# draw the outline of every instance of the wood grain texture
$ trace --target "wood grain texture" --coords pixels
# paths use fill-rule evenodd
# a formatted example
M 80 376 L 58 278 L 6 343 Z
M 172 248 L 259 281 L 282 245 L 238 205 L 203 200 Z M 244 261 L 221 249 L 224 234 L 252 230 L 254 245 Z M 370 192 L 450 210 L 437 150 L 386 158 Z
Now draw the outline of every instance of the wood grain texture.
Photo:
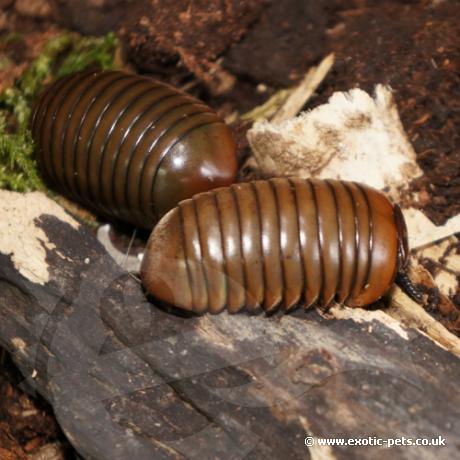
M 37 239 L 43 232 L 47 235 L 46 258 L 50 278 L 43 285 L 22 276 L 14 260 L 15 244 L 0 254 L 0 343 L 9 350 L 26 378 L 25 385 L 40 392 L 52 404 L 58 420 L 69 439 L 86 459 L 135 460 L 201 458 L 237 459 L 360 458 L 445 459 L 458 457 L 460 408 L 458 385 L 460 377 L 460 360 L 417 330 L 405 327 L 385 313 L 343 308 L 344 319 L 322 316 L 315 310 L 271 317 L 228 314 L 197 316 L 164 310 L 147 301 L 138 282 L 115 264 L 85 227 L 76 228 L 52 215 L 54 205 L 50 205 L 50 212 L 34 218 L 29 224 L 37 229 Z M 308 449 L 304 444 L 305 436 L 329 437 L 446 437 L 446 448 L 396 447 L 389 449 L 373 447 L 337 447 Z M 31 199 L 22 203 L 24 217 L 33 206 L 35 197 L 27 195 Z M 18 194 L 1 192 L 2 202 L 14 202 Z M 3 212 L 3 217 L 15 225 L 14 219 Z

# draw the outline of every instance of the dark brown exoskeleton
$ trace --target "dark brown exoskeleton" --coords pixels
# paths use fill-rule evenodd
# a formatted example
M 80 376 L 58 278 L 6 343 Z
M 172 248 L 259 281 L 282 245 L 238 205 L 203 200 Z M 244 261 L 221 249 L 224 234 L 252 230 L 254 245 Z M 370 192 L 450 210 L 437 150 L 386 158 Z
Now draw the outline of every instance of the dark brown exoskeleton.
M 211 109 L 192 97 L 167 85 L 149 78 L 117 71 L 77 73 L 67 76 L 50 85 L 36 104 L 30 127 L 37 149 L 39 164 L 48 181 L 59 191 L 102 215 L 115 217 L 144 228 L 151 228 L 160 217 L 180 201 L 197 193 L 234 182 L 237 170 L 234 142 L 229 129 Z
M 217 313 L 225 309 L 234 313 L 244 308 L 250 311 L 264 310 L 269 312 L 282 305 L 287 311 L 297 304 L 327 306 L 333 301 L 353 307 L 363 307 L 376 301 L 386 293 L 395 280 L 398 273 L 404 273 L 407 264 L 408 248 L 405 222 L 398 206 L 393 204 L 381 193 L 367 186 L 352 182 L 333 180 L 306 180 L 293 178 L 289 179 L 274 179 L 234 185 L 200 194 L 181 202 L 161 220 L 151 234 L 141 268 L 141 277 L 146 289 L 156 298 L 178 307 L 200 313 L 205 312 Z

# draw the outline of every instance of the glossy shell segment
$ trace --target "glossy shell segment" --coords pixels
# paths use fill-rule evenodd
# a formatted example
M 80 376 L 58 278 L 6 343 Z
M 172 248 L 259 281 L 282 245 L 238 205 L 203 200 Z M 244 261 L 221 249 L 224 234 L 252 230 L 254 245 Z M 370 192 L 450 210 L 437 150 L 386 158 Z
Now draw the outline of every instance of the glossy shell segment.
M 103 215 L 115 217 L 145 228 L 151 228 L 158 219 L 180 201 L 197 193 L 234 182 L 237 170 L 234 142 L 229 129 L 211 109 L 192 97 L 169 86 L 149 78 L 117 71 L 76 73 L 65 77 L 48 87 L 36 105 L 32 119 L 31 128 L 40 166 L 48 181 L 60 192 Z
M 217 313 L 225 308 L 234 313 L 244 308 L 250 311 L 264 310 L 271 311 L 281 305 L 287 310 L 298 304 L 328 306 L 333 300 L 352 306 L 365 306 L 379 299 L 393 283 L 398 266 L 398 251 L 400 247 L 401 217 L 383 194 L 369 187 L 356 183 L 332 180 L 306 180 L 294 179 L 274 179 L 234 185 L 198 195 L 182 202 L 162 219 L 152 233 L 143 260 L 141 275 L 145 287 L 154 297 L 173 305 L 200 313 L 205 312 Z

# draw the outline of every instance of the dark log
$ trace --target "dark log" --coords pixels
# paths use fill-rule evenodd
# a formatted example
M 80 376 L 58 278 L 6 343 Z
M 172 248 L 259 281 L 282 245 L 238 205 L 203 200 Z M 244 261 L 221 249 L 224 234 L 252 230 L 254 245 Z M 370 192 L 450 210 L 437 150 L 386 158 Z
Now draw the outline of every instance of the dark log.
M 269 317 L 242 315 L 191 316 L 159 307 L 146 299 L 139 282 L 114 262 L 89 230 L 74 223 L 57 205 L 38 193 L 28 195 L 0 192 L 0 342 L 12 355 L 30 387 L 41 393 L 52 405 L 59 422 L 71 443 L 87 459 L 129 459 L 210 458 L 229 459 L 360 458 L 445 459 L 459 456 L 460 382 L 460 361 L 453 346 L 450 352 L 415 328 L 407 328 L 384 312 L 337 310 L 336 318 L 313 310 Z M 305 436 L 348 438 L 434 438 L 445 437 L 447 447 L 306 447 Z

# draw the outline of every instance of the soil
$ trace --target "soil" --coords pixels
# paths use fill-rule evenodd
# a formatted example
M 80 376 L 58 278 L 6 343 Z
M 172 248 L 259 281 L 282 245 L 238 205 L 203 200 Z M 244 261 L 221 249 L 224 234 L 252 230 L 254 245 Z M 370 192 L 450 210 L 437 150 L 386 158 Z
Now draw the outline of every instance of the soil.
M 164 75 L 168 74 L 176 82 L 191 72 L 207 85 L 212 94 L 223 94 L 235 84 L 235 78 L 224 70 L 215 59 L 244 35 L 248 28 L 259 16 L 267 0 L 233 0 L 223 2 L 219 0 L 204 0 L 192 2 L 185 2 L 165 0 L 148 0 L 138 2 L 133 8 L 129 18 L 120 30 L 126 40 L 132 61 L 138 69 Z
M 353 83 L 371 93 L 377 81 L 392 86 L 402 121 L 417 154 L 417 160 L 425 174 L 425 180 L 415 186 L 421 191 L 428 191 L 424 211 L 435 223 L 440 224 L 460 212 L 460 135 L 458 129 L 460 118 L 460 32 L 457 19 L 460 14 L 460 3 L 445 2 L 435 7 L 428 5 L 402 5 L 392 4 L 371 8 L 364 8 L 342 13 L 343 27 L 332 34 L 331 42 L 338 59 L 333 71 L 316 103 L 321 103 L 335 91 L 347 90 Z
M 0 459 L 5 460 L 39 458 L 48 459 L 43 453 L 50 452 L 57 453 L 61 456 L 48 457 L 56 460 L 65 458 L 70 460 L 75 458 L 73 450 L 58 426 L 50 406 L 38 394 L 30 395 L 23 390 L 29 388 L 9 357 L 4 350 L 0 350 Z
M 336 54 L 336 64 L 308 105 L 310 109 L 326 101 L 334 91 L 343 91 L 357 86 L 371 92 L 377 83 L 389 84 L 393 89 L 403 124 L 416 151 L 418 162 L 426 175 L 412 187 L 425 197 L 423 207 L 428 216 L 439 225 L 460 212 L 460 49 L 460 3 L 453 0 L 321 0 L 308 2 L 295 0 L 255 0 L 197 1 L 186 9 L 182 0 L 86 0 L 82 2 L 65 2 L 61 0 L 0 0 L 0 56 L 10 64 L 0 66 L 0 90 L 11 85 L 32 59 L 36 57 L 47 40 L 69 27 L 82 33 L 98 34 L 116 29 L 124 41 L 127 59 L 137 70 L 186 89 L 212 106 L 225 118 L 236 111 L 243 113 L 262 103 L 277 89 L 296 83 L 309 68 L 331 51 Z M 43 401 L 24 392 L 8 358 L 0 351 L 0 459 L 28 459 L 50 443 L 58 445 L 63 458 L 73 458 L 73 454 L 58 427 L 50 409 Z M 248 150 L 245 134 L 250 124 L 238 122 L 232 126 L 238 143 L 241 165 Z M 432 292 L 432 314 L 454 324 L 459 319 L 443 309 L 436 292 Z M 460 291 L 452 299 L 456 307 L 460 309 Z M 126 233 L 128 242 L 132 234 L 127 229 Z M 125 21 L 127 8 L 131 14 Z

